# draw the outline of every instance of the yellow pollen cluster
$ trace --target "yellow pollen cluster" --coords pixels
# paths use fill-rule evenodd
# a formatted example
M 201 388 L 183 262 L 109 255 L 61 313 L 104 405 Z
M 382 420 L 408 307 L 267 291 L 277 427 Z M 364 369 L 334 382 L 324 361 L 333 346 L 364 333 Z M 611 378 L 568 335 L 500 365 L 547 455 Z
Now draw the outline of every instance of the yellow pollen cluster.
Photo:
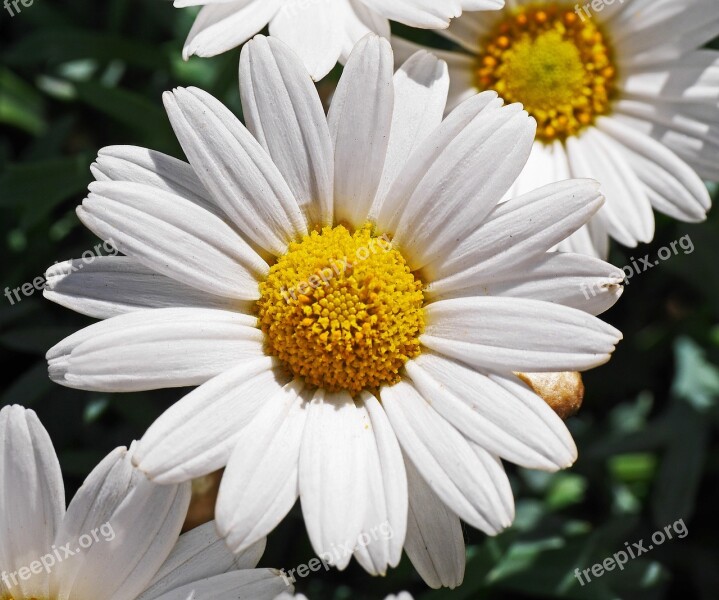
M 596 117 L 608 113 L 615 88 L 616 74 L 608 41 L 598 25 L 590 18 L 580 18 L 572 8 L 550 4 L 541 6 L 533 5 L 518 9 L 498 24 L 482 45 L 485 50 L 479 58 L 477 73 L 478 86 L 483 90 L 495 90 L 508 102 L 521 102 L 538 123 L 537 138 L 547 144 L 558 139 L 563 141 L 595 122 Z
M 420 354 L 419 338 L 424 326 L 422 283 L 414 276 L 403 257 L 387 237 L 374 237 L 371 224 L 367 224 L 353 233 L 341 225 L 312 232 L 300 242 L 293 243 L 271 268 L 267 280 L 260 284 L 261 297 L 258 303 L 260 325 L 266 336 L 269 352 L 281 359 L 293 375 L 304 378 L 307 383 L 333 392 L 345 390 L 352 394 L 398 382 L 400 369 L 408 359 Z

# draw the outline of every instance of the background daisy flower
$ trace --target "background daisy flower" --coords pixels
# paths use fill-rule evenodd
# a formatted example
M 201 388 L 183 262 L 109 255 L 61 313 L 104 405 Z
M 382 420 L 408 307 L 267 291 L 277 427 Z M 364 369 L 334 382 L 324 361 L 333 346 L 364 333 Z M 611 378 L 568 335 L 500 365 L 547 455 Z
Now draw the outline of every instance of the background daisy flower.
M 449 64 L 451 83 L 449 109 L 480 90 L 494 89 L 508 101 L 522 102 L 526 110 L 538 121 L 538 134 L 529 162 L 511 190 L 514 195 L 566 177 L 590 177 L 600 181 L 607 201 L 595 218 L 559 246 L 563 250 L 607 256 L 609 237 L 628 247 L 651 241 L 654 235 L 654 209 L 686 222 L 703 221 L 712 202 L 702 179 L 719 180 L 719 52 L 700 48 L 719 33 L 719 11 L 714 0 L 633 0 L 625 2 L 592 3 L 560 1 L 510 0 L 503 11 L 467 13 L 439 33 L 460 45 L 463 52 L 437 52 Z M 396 38 L 399 58 L 415 51 L 419 47 Z
M 18 600 L 85 598 L 127 600 L 183 600 L 189 597 L 220 599 L 241 596 L 269 600 L 287 588 L 277 571 L 253 568 L 260 560 L 266 544 L 263 539 L 243 553 L 232 555 L 217 536 L 214 523 L 209 523 L 180 536 L 190 498 L 190 484 L 162 486 L 152 483 L 132 465 L 132 449 L 116 448 L 90 474 L 66 510 L 64 488 L 59 464 L 51 440 L 34 412 L 15 405 L 0 410 L 0 537 L 0 597 Z
M 112 239 L 127 256 L 100 259 L 80 271 L 67 262 L 49 270 L 48 298 L 89 315 L 105 319 L 61 341 L 47 353 L 51 379 L 70 387 L 114 392 L 199 385 L 160 417 L 141 440 L 133 461 L 160 484 L 185 481 L 226 466 L 217 506 L 218 527 L 234 552 L 242 551 L 274 529 L 300 497 L 309 536 L 317 554 L 343 569 L 354 555 L 369 572 L 380 573 L 399 562 L 403 545 L 430 585 L 458 585 L 464 570 L 464 549 L 459 518 L 493 536 L 512 522 L 515 505 L 500 457 L 531 468 L 556 470 L 573 464 L 577 450 L 562 420 L 513 373 L 585 370 L 606 362 L 622 334 L 594 316 L 612 306 L 621 293 L 622 271 L 591 257 L 546 252 L 588 220 L 603 204 L 596 181 L 574 180 L 553 184 L 498 205 L 523 167 L 533 143 L 535 123 L 518 104 L 506 106 L 492 91 L 470 98 L 442 121 L 448 86 L 447 66 L 424 51 L 412 57 L 393 77 L 390 43 L 368 35 L 353 51 L 326 118 L 312 81 L 296 55 L 279 40 L 258 36 L 242 50 L 241 89 L 247 129 L 216 99 L 198 89 L 179 89 L 165 95 L 165 106 L 190 165 L 144 149 L 112 148 L 102 151 L 93 170 L 97 179 L 77 215 L 98 236 Z M 386 523 L 388 533 L 358 541 Z M 580 283 L 592 284 L 598 293 L 586 297 Z
M 270 34 L 288 44 L 302 59 L 307 69 L 315 80 L 321 79 L 334 67 L 338 60 L 345 62 L 355 43 L 371 31 L 388 38 L 390 34 L 389 19 L 411 26 L 422 28 L 446 28 L 451 18 L 459 16 L 463 10 L 493 10 L 503 7 L 503 0 L 236 0 L 174 0 L 175 7 L 202 6 L 183 49 L 183 55 L 186 59 L 193 55 L 214 56 L 244 43 L 269 24 Z

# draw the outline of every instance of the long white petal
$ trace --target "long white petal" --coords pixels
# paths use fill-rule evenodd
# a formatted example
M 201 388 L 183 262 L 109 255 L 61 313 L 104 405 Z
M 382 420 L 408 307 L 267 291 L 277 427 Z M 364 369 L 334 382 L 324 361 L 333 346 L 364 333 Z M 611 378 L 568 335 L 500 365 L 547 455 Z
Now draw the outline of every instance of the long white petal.
M 359 409 L 363 414 L 366 429 L 370 430 L 373 434 L 365 436 L 367 464 L 367 480 L 368 500 L 361 534 L 355 556 L 365 569 L 373 575 L 385 575 L 388 567 L 395 567 L 399 563 L 406 534 L 408 503 L 408 491 L 403 459 L 400 447 L 384 410 L 374 395 L 365 392 L 361 395 Z
M 364 514 L 367 491 L 363 485 L 366 460 L 363 453 L 365 445 L 363 436 L 370 434 L 362 428 L 363 423 L 360 412 L 347 392 L 329 393 L 318 390 L 309 406 L 300 455 L 299 470 L 299 482 L 302 511 L 312 546 L 319 557 L 343 571 L 349 562 L 360 534 Z
M 576 460 L 577 450 L 570 434 L 563 422 L 545 402 L 513 376 L 485 375 L 454 360 L 430 353 L 425 353 L 406 364 L 407 372 L 418 390 L 431 404 L 435 410 L 472 442 L 505 459 L 525 467 L 554 471 L 569 466 Z
M 151 600 L 179 587 L 217 575 L 240 569 L 250 569 L 256 566 L 264 551 L 266 540 L 262 539 L 252 546 L 244 554 L 233 555 L 226 546 L 223 539 L 217 535 L 215 522 L 211 521 L 182 535 L 173 548 L 170 554 L 158 571 L 152 581 L 137 600 Z
M 80 546 L 76 555 L 65 559 L 52 574 L 53 597 L 70 598 L 88 598 L 102 596 L 111 600 L 134 600 L 149 584 L 171 551 L 178 537 L 188 509 L 191 493 L 190 485 L 172 486 L 160 486 L 152 483 L 131 464 L 132 449 L 118 448 L 102 461 L 88 477 L 72 501 L 55 541 L 58 548 L 67 545 L 73 551 Z
M 210 473 L 226 465 L 242 429 L 249 424 L 260 409 L 280 391 L 285 382 L 279 364 L 272 357 L 261 357 L 235 361 L 236 366 L 207 382 L 174 404 L 154 422 L 140 441 L 135 456 L 135 464 L 152 479 L 164 484 L 190 480 Z
M 301 59 L 312 78 L 317 81 L 323 78 L 336 64 L 341 54 L 343 38 L 341 10 L 337 2 L 327 2 L 323 0 L 308 2 L 304 0 L 285 0 L 283 7 L 279 10 L 270 23 L 270 34 L 288 44 Z
M 463 436 L 431 407 L 410 382 L 404 380 L 394 385 L 381 388 L 381 395 L 383 404 L 405 454 L 437 495 L 461 518 L 475 527 L 492 536 L 510 525 L 514 516 L 513 505 L 509 506 L 502 493 L 508 488 L 502 480 L 506 475 L 494 478 Z
M 90 194 L 77 209 L 78 216 L 85 225 L 100 237 L 108 241 L 125 254 L 132 256 L 148 268 L 207 293 L 242 300 L 255 300 L 259 298 L 258 281 L 268 273 L 269 267 L 251 247 L 228 225 L 218 217 L 180 196 L 147 185 L 131 182 L 102 181 L 89 184 Z
M 317 91 L 298 57 L 284 44 L 276 39 L 257 36 L 243 48 L 240 66 L 241 93 L 244 115 L 248 128 L 272 158 L 288 184 L 295 198 L 311 224 L 331 225 L 333 212 L 334 151 L 325 114 Z
M 220 102 L 209 94 L 196 88 L 178 88 L 163 95 L 166 110 L 176 134 L 190 162 L 207 190 L 247 238 L 263 249 L 277 256 L 283 254 L 289 243 L 307 232 L 307 224 L 287 184 L 267 153 L 236 117 Z
M 560 252 L 552 252 L 543 254 L 515 269 L 490 277 L 468 275 L 467 282 L 457 281 L 457 290 L 437 291 L 430 285 L 425 292 L 427 300 L 431 301 L 458 297 L 487 296 L 501 296 L 532 299 L 555 303 L 579 309 L 594 315 L 604 312 L 616 303 L 623 291 L 622 283 L 625 276 L 622 270 L 607 263 L 590 256 Z
M 420 340 L 426 347 L 480 369 L 502 372 L 524 371 L 532 372 L 585 370 L 606 363 L 622 335 L 619 331 L 595 317 L 576 309 L 537 300 L 497 297 L 474 297 L 438 301 L 425 308 L 427 326 Z
M 426 51 L 420 51 L 408 59 L 394 74 L 395 102 L 385 165 L 379 192 L 372 211 L 375 215 L 379 209 L 377 203 L 384 195 L 413 152 L 431 133 L 441 123 L 446 105 L 449 82 L 449 76 L 446 64 Z
M 50 437 L 33 411 L 16 405 L 4 407 L 0 412 L 0 568 L 4 576 L 6 572 L 14 574 L 21 568 L 28 569 L 31 564 L 41 560 L 48 553 L 65 513 L 65 495 L 61 471 Z M 8 590 L 12 597 L 33 598 L 49 597 L 49 584 L 47 572 L 43 569 L 39 574 L 35 573 L 10 583 L 12 587 Z M 4 591 L 6 586 L 0 582 L 0 591 Z
M 478 95 L 458 107 L 417 149 L 390 188 L 377 220 L 382 230 L 394 232 L 393 240 L 403 249 L 413 269 L 424 267 L 436 256 L 447 254 L 457 241 L 474 232 L 499 201 L 519 174 L 531 150 L 536 125 L 517 104 L 501 108 L 493 93 Z
M 588 221 L 599 210 L 603 202 L 598 183 L 590 180 L 571 180 L 552 184 L 498 205 L 478 229 L 456 245 L 453 252 L 442 254 L 427 266 L 426 272 L 432 293 L 445 294 L 465 287 L 476 281 L 501 281 L 523 267 L 523 263 L 536 259 Z
M 240 552 L 271 532 L 289 512 L 298 498 L 299 457 L 306 417 L 308 396 L 302 394 L 302 382 L 293 381 L 265 402 L 252 421 L 239 433 L 222 480 L 217 501 L 216 516 L 219 531 L 233 552 Z
M 460 520 L 437 496 L 419 473 L 410 460 L 405 460 L 409 487 L 409 514 L 405 550 L 413 565 L 427 585 L 435 589 L 442 587 L 453 589 L 462 584 L 466 564 L 464 539 Z
M 385 40 L 371 33 L 358 43 L 353 50 L 333 97 L 328 117 L 331 134 L 335 149 L 335 222 L 346 221 L 357 228 L 366 222 L 379 187 L 384 167 L 391 127 L 394 102 L 394 88 L 392 84 L 393 59 L 390 44 Z
M 99 319 L 104 319 L 139 310 L 156 308 L 187 307 L 233 310 L 244 308 L 248 313 L 252 307 L 247 303 L 209 294 L 165 276 L 147 267 L 132 257 L 118 256 L 97 256 L 90 262 L 86 259 L 77 259 L 55 264 L 45 273 L 46 285 L 43 294 L 45 298 L 82 314 Z
M 118 316 L 89 326 L 66 338 L 47 352 L 50 378 L 59 383 L 72 388 L 117 392 L 198 385 L 230 368 L 243 358 L 263 357 L 262 332 L 255 327 L 256 319 L 247 315 L 221 310 L 190 308 L 166 308 L 138 311 Z

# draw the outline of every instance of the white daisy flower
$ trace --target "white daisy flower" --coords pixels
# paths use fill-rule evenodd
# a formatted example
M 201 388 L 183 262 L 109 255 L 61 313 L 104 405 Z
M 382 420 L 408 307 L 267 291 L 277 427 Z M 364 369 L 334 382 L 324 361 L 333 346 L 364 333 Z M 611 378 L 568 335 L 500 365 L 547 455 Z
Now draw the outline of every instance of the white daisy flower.
M 554 184 L 497 205 L 524 166 L 533 142 L 535 123 L 518 104 L 506 106 L 492 91 L 470 98 L 442 121 L 449 83 L 446 65 L 424 51 L 414 56 L 393 76 L 390 43 L 368 35 L 353 51 L 326 117 L 312 81 L 296 55 L 279 40 L 258 36 L 242 50 L 241 89 L 247 129 L 217 100 L 199 89 L 179 89 L 165 95 L 166 109 L 190 164 L 144 149 L 124 147 L 103 149 L 93 170 L 97 179 L 77 214 L 92 231 L 116 244 L 127 256 L 102 258 L 78 271 L 73 261 L 50 268 L 46 296 L 81 313 L 105 319 L 61 341 L 47 353 L 51 379 L 69 387 L 116 392 L 199 385 L 160 417 L 139 443 L 134 462 L 158 483 L 182 482 L 226 466 L 217 506 L 218 527 L 232 549 L 240 552 L 275 529 L 299 497 L 314 551 L 342 569 L 354 554 L 368 572 L 381 573 L 399 560 L 403 546 L 430 585 L 458 585 L 465 565 L 460 519 L 492 535 L 511 524 L 514 512 L 512 494 L 500 458 L 528 467 L 555 470 L 573 464 L 577 450 L 563 421 L 513 373 L 585 370 L 606 362 L 622 334 L 594 316 L 614 304 L 621 292 L 622 271 L 591 257 L 546 252 L 587 221 L 603 203 L 595 181 L 575 180 Z
M 503 0 L 175 0 L 174 7 L 202 6 L 183 48 L 184 59 L 194 55 L 205 57 L 214 56 L 241 45 L 269 24 L 270 34 L 288 44 L 302 59 L 307 69 L 315 80 L 320 80 L 340 61 L 344 64 L 354 45 L 367 34 L 373 32 L 388 38 L 390 34 L 389 19 L 420 28 L 446 28 L 452 18 L 459 16 L 463 10 L 497 10 L 505 4 Z
M 270 600 L 287 588 L 278 572 L 267 569 L 254 569 L 264 550 L 265 540 L 259 540 L 244 552 L 232 555 L 218 536 L 212 522 L 179 536 L 190 500 L 190 484 L 161 486 L 151 482 L 131 464 L 133 449 L 116 448 L 90 474 L 66 510 L 64 489 L 60 467 L 50 438 L 34 412 L 18 406 L 7 406 L 0 411 L 0 487 L 4 492 L 0 497 L 0 597 L 4 600 L 66 600 L 72 598 L 127 600 L 185 600 L 191 597 L 213 600 L 228 600 L 239 596 Z
M 712 202 L 702 179 L 719 180 L 719 52 L 700 48 L 719 33 L 719 11 L 715 0 L 633 0 L 625 2 L 578 2 L 571 0 L 509 0 L 504 11 L 467 13 L 440 33 L 462 46 L 462 52 L 437 52 L 449 65 L 451 81 L 449 109 L 481 90 L 494 89 L 508 101 L 520 102 L 538 122 L 538 134 L 529 162 L 511 190 L 511 194 L 523 193 L 543 184 L 572 177 L 591 177 L 601 182 L 607 202 L 591 222 L 560 245 L 560 249 L 606 257 L 610 237 L 629 247 L 652 240 L 655 226 L 652 208 L 685 222 L 702 222 Z M 395 51 L 399 57 L 416 51 L 419 47 L 397 38 Z

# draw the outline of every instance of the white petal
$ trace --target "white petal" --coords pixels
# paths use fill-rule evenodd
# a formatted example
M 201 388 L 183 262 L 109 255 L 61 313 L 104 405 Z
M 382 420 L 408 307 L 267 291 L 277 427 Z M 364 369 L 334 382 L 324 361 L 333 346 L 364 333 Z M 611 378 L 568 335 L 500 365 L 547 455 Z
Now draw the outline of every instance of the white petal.
M 302 382 L 293 381 L 266 402 L 252 420 L 238 435 L 220 486 L 216 510 L 216 517 L 219 531 L 232 551 L 238 553 L 270 533 L 288 513 L 295 503 L 299 494 L 298 481 L 298 464 L 307 410 L 308 395 L 302 396 Z
M 457 0 L 443 0 L 439 2 L 432 0 L 363 0 L 366 5 L 380 14 L 391 20 L 397 21 L 409 26 L 430 29 L 439 29 L 447 27 L 451 18 L 458 17 L 461 13 L 461 3 Z
M 395 61 L 395 66 L 399 66 L 417 52 L 430 50 L 433 55 L 447 63 L 450 78 L 450 82 L 447 103 L 445 112 L 448 113 L 467 100 L 481 91 L 476 86 L 474 73 L 475 65 L 475 59 L 467 54 L 451 51 L 439 50 L 422 46 L 395 36 L 391 38 Z
M 37 561 L 45 561 L 65 512 L 65 494 L 60 466 L 49 436 L 34 412 L 15 405 L 4 407 L 0 412 L 0 568 L 3 576 L 7 572 L 13 574 Z M 35 573 L 29 578 L 16 577 L 16 581 L 6 580 L 10 585 L 9 592 L 15 598 L 49 597 L 49 585 L 47 572 L 43 569 L 40 574 Z M 0 593 L 7 588 L 0 582 Z
M 135 464 L 152 479 L 163 484 L 190 480 L 210 473 L 226 465 L 235 446 L 240 433 L 263 406 L 279 393 L 285 382 L 277 361 L 270 357 L 236 360 L 237 366 L 208 381 L 174 404 L 154 422 L 139 442 L 135 455 Z
M 206 56 L 214 56 L 240 45 L 246 41 L 253 35 L 263 29 L 282 5 L 282 0 L 232 0 L 234 1 L 208 4 L 202 8 L 195 21 L 183 49 L 183 57 L 187 60 L 191 55 Z
M 637 0 L 628 3 L 611 22 L 612 40 L 622 67 L 659 64 L 679 57 L 687 51 L 699 48 L 719 34 L 719 15 L 714 0 Z M 676 35 L 666 36 L 668 30 L 672 31 Z
M 144 309 L 176 307 L 190 307 L 235 310 L 241 302 L 208 294 L 153 271 L 131 257 L 117 256 L 97 256 L 90 262 L 85 259 L 70 260 L 53 265 L 46 273 L 46 286 L 43 293 L 45 298 L 87 316 L 103 319 Z M 249 312 L 250 306 L 242 306 Z
M 341 17 L 343 25 L 344 35 L 343 47 L 340 62 L 345 64 L 355 45 L 368 34 L 374 33 L 389 40 L 391 34 L 389 21 L 365 5 L 362 0 L 346 0 L 337 3 L 342 13 Z
M 688 165 L 669 149 L 652 138 L 613 119 L 601 117 L 597 124 L 602 131 L 611 136 L 621 144 L 624 155 L 647 189 L 650 200 L 656 209 L 680 220 L 694 222 L 704 220 L 711 205 L 711 199 L 708 191 L 702 180 Z
M 410 460 L 405 460 L 409 487 L 409 514 L 405 550 L 413 565 L 427 585 L 435 589 L 446 587 L 453 589 L 461 585 L 464 578 L 466 561 L 464 539 L 460 520 L 437 496 L 419 473 Z
M 378 223 L 384 231 L 394 232 L 393 241 L 402 248 L 413 269 L 418 269 L 456 247 L 456 242 L 474 231 L 499 201 L 520 172 L 530 152 L 536 125 L 517 104 L 501 108 L 493 93 L 478 95 L 457 108 L 414 153 L 390 189 L 378 217 Z
M 603 260 L 607 260 L 609 253 L 609 244 L 610 240 L 606 225 L 603 221 L 597 218 L 592 218 L 588 223 L 580 228 L 555 247 L 556 251 L 571 253 L 582 254 Z
M 53 573 L 53 597 L 90 598 L 101 596 L 110 600 L 133 600 L 145 589 L 169 554 L 177 540 L 188 509 L 191 493 L 190 485 L 174 486 L 157 486 L 131 465 L 131 451 L 119 447 L 102 461 L 88 477 L 71 503 L 55 542 L 59 548 L 69 543 L 73 551 L 80 545 L 77 555 L 63 561 Z
M 341 12 L 337 2 L 294 0 L 285 0 L 283 7 L 279 10 L 270 23 L 270 34 L 288 44 L 302 60 L 306 69 L 314 80 L 318 81 L 328 74 L 338 61 L 342 50 Z
M 425 51 L 420 51 L 408 59 L 397 71 L 394 76 L 395 99 L 394 110 L 386 159 L 380 190 L 372 211 L 375 215 L 378 209 L 377 202 L 382 198 L 413 152 L 431 133 L 441 123 L 446 105 L 449 82 L 449 76 L 446 64 Z
M 252 569 L 248 570 L 235 571 L 196 581 L 175 589 L 151 600 L 225 600 L 230 599 L 273 600 L 281 593 L 287 590 L 287 584 L 276 570 L 270 569 Z
M 501 477 L 492 478 L 486 467 L 463 436 L 433 409 L 410 382 L 403 380 L 395 385 L 382 388 L 381 393 L 383 405 L 405 454 L 436 494 L 463 520 L 490 535 L 494 535 L 510 525 L 514 516 L 513 506 L 509 507 L 506 499 L 500 495 L 507 488 Z
M 509 199 L 532 192 L 541 187 L 560 181 L 566 180 L 570 178 L 569 164 L 563 144 L 557 140 L 552 145 L 548 146 L 541 142 L 535 141 L 527 163 L 510 190 L 505 194 L 505 199 Z
M 447 29 L 438 30 L 439 34 L 451 40 L 473 55 L 479 55 L 482 51 L 480 43 L 491 31 L 498 21 L 505 13 L 492 13 L 483 12 L 476 14 L 463 14 L 461 18 L 453 19 Z M 504 0 L 478 0 L 474 5 L 485 5 L 481 8 L 463 8 L 467 10 L 496 10 L 502 8 Z
M 366 429 L 371 430 L 371 435 L 365 435 L 367 468 L 366 467 L 368 499 L 364 521 L 355 556 L 365 569 L 373 575 L 385 575 L 388 566 L 395 567 L 399 563 L 406 534 L 408 503 L 408 495 L 404 464 L 399 444 L 383 409 L 374 395 L 364 392 L 361 396 L 359 409 L 363 414 Z
M 702 177 L 709 180 L 719 180 L 719 115 L 716 106 L 709 107 L 698 103 L 652 102 L 625 99 L 616 101 L 614 118 L 626 125 L 643 132 L 662 143 L 684 160 Z
M 435 292 L 431 286 L 426 290 L 426 298 L 430 301 L 459 297 L 484 296 L 501 296 L 532 299 L 555 303 L 579 309 L 594 315 L 600 314 L 614 305 L 621 295 L 623 290 L 622 283 L 625 277 L 622 270 L 593 257 L 577 254 L 552 252 L 543 254 L 515 269 L 494 277 L 468 277 L 468 286 L 447 292 Z
M 368 35 L 355 46 L 334 94 L 328 117 L 331 135 L 335 145 L 335 222 L 346 221 L 357 228 L 366 222 L 380 183 L 385 162 L 394 106 L 394 88 L 392 82 L 393 57 L 388 41 L 373 35 Z
M 287 184 L 267 153 L 234 115 L 220 102 L 209 94 L 196 88 L 177 88 L 173 93 L 165 92 L 163 98 L 171 123 L 187 157 L 207 190 L 247 238 L 263 249 L 278 256 L 284 253 L 289 242 L 307 233 L 307 224 Z
M 567 139 L 567 150 L 572 176 L 593 178 L 600 182 L 602 192 L 606 199 L 606 203 L 596 217 L 605 224 L 610 235 L 622 244 L 633 247 L 639 242 L 650 242 L 654 234 L 654 218 L 651 206 L 644 187 L 636 174 L 621 156 L 621 147 L 612 139 L 592 126 L 579 136 Z
M 362 428 L 361 414 L 347 392 L 329 393 L 318 390 L 309 406 L 300 455 L 299 470 L 299 483 L 302 510 L 311 543 L 317 555 L 326 562 L 343 570 L 350 561 L 360 533 L 363 519 L 367 492 L 363 485 L 365 469 L 364 444 L 363 436 L 370 434 Z
M 147 267 L 176 280 L 211 294 L 243 300 L 255 300 L 259 298 L 258 280 L 266 275 L 269 270 L 267 265 L 245 241 L 222 220 L 180 196 L 138 183 L 105 181 L 89 184 L 90 194 L 77 209 L 78 216 L 85 225 L 100 237 L 111 242 L 117 249 L 135 258 Z
M 417 389 L 431 404 L 433 408 L 468 439 L 496 455 L 524 467 L 554 471 L 571 465 L 577 457 L 576 447 L 569 432 L 563 422 L 546 403 L 513 376 L 484 375 L 456 361 L 431 353 L 424 353 L 406 364 L 406 369 Z
M 457 244 L 452 252 L 427 266 L 425 273 L 431 284 L 427 287 L 432 293 L 445 294 L 460 289 L 480 280 L 490 281 L 503 279 L 530 261 L 542 255 L 577 229 L 599 210 L 603 202 L 596 182 L 589 180 L 571 180 L 552 184 L 498 205 L 479 228 Z
M 137 600 L 151 600 L 183 585 L 239 569 L 253 569 L 259 561 L 264 551 L 266 540 L 262 539 L 244 553 L 236 556 L 229 552 L 223 540 L 217 535 L 215 522 L 211 521 L 182 535 L 148 587 Z
M 325 114 L 317 91 L 299 59 L 286 45 L 275 39 L 257 35 L 242 51 L 240 69 L 242 104 L 247 127 L 268 153 L 287 182 L 294 196 L 311 224 L 332 225 L 334 162 L 333 147 Z
M 210 197 L 190 165 L 175 158 L 156 151 L 134 146 L 110 146 L 100 150 L 96 162 L 91 165 L 91 171 L 97 181 L 129 181 L 157 188 L 181 196 L 225 220 L 226 216 Z
M 118 316 L 92 325 L 66 338 L 48 351 L 49 373 L 52 380 L 69 387 L 110 392 L 131 391 L 198 385 L 230 368 L 243 358 L 263 356 L 263 335 L 255 326 L 256 319 L 239 313 L 221 310 L 189 308 L 168 308 L 138 311 Z
M 520 371 L 543 372 L 587 370 L 607 362 L 621 336 L 620 332 L 597 318 L 579 310 L 547 302 L 517 298 L 473 297 L 438 301 L 425 308 L 426 330 L 419 340 L 427 347 L 478 368 L 506 372 Z

